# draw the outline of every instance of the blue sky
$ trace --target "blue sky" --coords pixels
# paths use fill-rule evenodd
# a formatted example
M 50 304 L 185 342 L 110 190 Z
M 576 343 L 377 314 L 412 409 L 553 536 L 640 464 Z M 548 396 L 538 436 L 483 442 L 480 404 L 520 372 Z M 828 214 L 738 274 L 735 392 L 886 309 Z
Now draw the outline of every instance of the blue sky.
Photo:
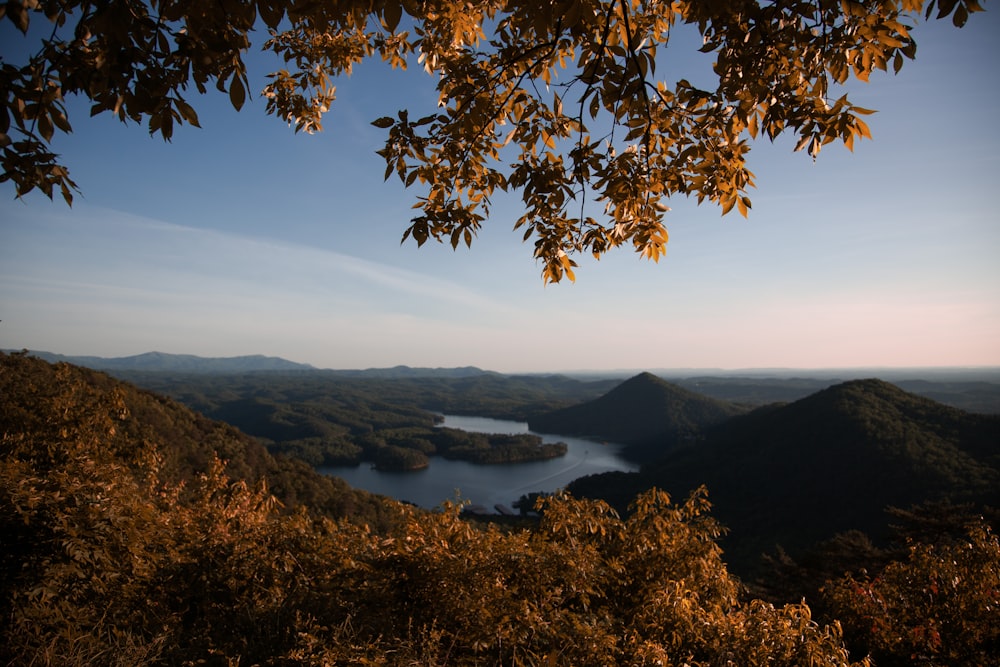
M 827 145 L 815 163 L 788 140 L 755 143 L 749 159 L 757 181 L 749 220 L 685 200 L 671 201 L 668 256 L 655 265 L 625 250 L 580 265 L 576 282 L 544 286 L 529 244 L 510 228 L 520 211 L 515 200 L 500 201 L 471 249 L 399 243 L 418 191 L 406 192 L 397 181 L 382 182 L 384 164 L 376 154 L 383 135 L 370 120 L 434 101 L 433 82 L 420 72 L 401 74 L 367 64 L 338 84 L 338 96 L 320 135 L 296 135 L 282 122 L 264 114 L 264 99 L 253 99 L 237 114 L 220 94 L 192 100 L 204 129 L 181 127 L 170 144 L 110 118 L 88 118 L 87 103 L 71 103 L 74 132 L 55 143 L 82 190 L 72 209 L 34 193 L 17 201 L 9 183 L 0 186 L 0 347 L 119 357 L 153 350 L 209 356 L 268 354 L 329 368 L 474 365 L 503 372 L 590 369 L 945 366 L 1000 366 L 1000 127 L 995 120 L 1000 103 L 1000 20 L 994 11 L 975 15 L 962 31 L 940 21 L 917 26 L 918 57 L 897 76 L 882 75 L 850 87 L 853 103 L 880 111 L 867 119 L 875 138 L 855 145 L 855 153 Z M 679 77 L 705 66 L 677 48 Z M 14 33 L 4 24 L 0 44 L 11 44 Z

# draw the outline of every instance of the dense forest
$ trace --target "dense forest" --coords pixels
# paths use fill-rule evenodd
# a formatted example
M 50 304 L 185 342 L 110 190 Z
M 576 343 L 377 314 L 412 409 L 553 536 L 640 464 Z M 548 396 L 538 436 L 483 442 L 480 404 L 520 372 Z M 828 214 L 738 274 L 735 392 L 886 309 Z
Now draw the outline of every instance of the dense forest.
M 642 489 L 623 512 L 602 501 L 561 494 L 542 500 L 536 522 L 503 526 L 469 521 L 452 505 L 433 513 L 351 490 L 283 457 L 275 457 L 255 440 L 160 396 L 96 372 L 16 354 L 0 356 L 0 610 L 3 614 L 0 660 L 13 664 L 88 665 L 260 664 L 595 665 L 627 664 L 752 665 L 863 664 L 996 665 L 1000 647 L 1000 551 L 991 515 L 969 505 L 922 505 L 894 512 L 895 532 L 883 546 L 856 531 L 835 536 L 800 559 L 774 554 L 769 585 L 738 579 L 729 568 L 711 486 L 684 494 Z M 789 408 L 807 420 L 854 394 L 883 396 L 878 415 L 908 405 L 895 419 L 916 429 L 940 423 L 940 440 L 915 457 L 933 468 L 955 456 L 947 439 L 967 426 L 961 413 L 946 421 L 936 408 L 877 383 L 836 389 L 810 403 L 771 408 L 773 414 Z M 996 459 L 996 442 L 961 437 L 966 456 L 941 475 L 974 473 L 996 488 L 988 469 Z M 734 418 L 762 439 L 765 410 Z M 923 436 L 915 431 L 873 447 L 880 451 Z M 698 446 L 723 447 L 725 423 Z M 857 428 L 881 428 L 875 412 Z M 785 425 L 777 430 L 791 438 L 796 429 Z
M 142 371 L 127 368 L 114 371 L 116 376 L 179 401 L 202 414 L 230 424 L 259 439 L 271 453 L 285 455 L 316 467 L 358 465 L 364 462 L 381 469 L 412 470 L 428 466 L 433 455 L 483 464 L 521 462 L 553 458 L 565 454 L 564 444 L 543 444 L 540 437 L 528 434 L 516 436 L 476 434 L 435 426 L 441 414 L 471 415 L 525 421 L 530 414 L 541 413 L 595 397 L 617 384 L 609 380 L 582 382 L 559 376 L 507 376 L 470 369 L 426 375 L 395 368 L 375 373 L 305 371 L 225 373 Z
M 860 530 L 882 544 L 890 537 L 888 507 L 906 508 L 923 503 L 972 504 L 981 510 L 1000 504 L 1000 416 L 968 413 L 904 391 L 879 379 L 842 383 L 791 403 L 765 406 L 705 429 L 691 446 L 675 447 L 667 440 L 661 454 L 638 473 L 608 473 L 578 480 L 568 487 L 577 495 L 604 499 L 623 512 L 636 492 L 656 486 L 681 496 L 705 484 L 712 492 L 716 516 L 732 529 L 724 542 L 730 565 L 747 576 L 760 565 L 759 554 L 780 548 L 795 555 L 841 531 Z

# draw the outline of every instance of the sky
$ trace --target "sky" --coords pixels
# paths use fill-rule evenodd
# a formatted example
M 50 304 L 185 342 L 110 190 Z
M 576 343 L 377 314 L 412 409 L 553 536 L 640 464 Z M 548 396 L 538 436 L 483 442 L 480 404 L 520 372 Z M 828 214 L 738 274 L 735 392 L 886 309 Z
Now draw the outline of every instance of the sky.
M 399 243 L 419 192 L 383 178 L 384 164 L 376 154 L 384 135 L 370 120 L 436 99 L 432 81 L 420 72 L 401 73 L 366 64 L 338 83 L 337 99 L 317 135 L 295 134 L 284 122 L 266 115 L 263 98 L 251 99 L 239 114 L 218 94 L 192 100 L 203 128 L 177 127 L 171 144 L 107 117 L 89 118 L 86 102 L 69 100 L 74 133 L 54 142 L 81 190 L 71 208 L 36 192 L 16 200 L 11 183 L 0 184 L 0 348 L 115 357 L 154 351 L 205 356 L 270 355 L 329 369 L 472 366 L 503 372 L 633 369 L 706 369 L 1000 366 L 1000 125 L 995 121 L 1000 98 L 1000 11 L 975 14 L 961 31 L 944 22 L 919 23 L 917 58 L 896 75 L 880 74 L 849 87 L 853 103 L 879 112 L 866 118 L 875 140 L 856 143 L 854 152 L 828 144 L 815 162 L 806 153 L 792 153 L 794 140 L 756 141 L 748 159 L 757 184 L 749 219 L 677 198 L 665 220 L 671 236 L 666 257 L 653 264 L 625 249 L 581 262 L 574 282 L 544 285 L 529 242 L 511 228 L 520 213 L 516 198 L 501 199 L 471 248 Z M 679 77 L 707 66 L 679 49 L 667 51 Z M 0 31 L 0 54 L 17 38 L 6 22 Z

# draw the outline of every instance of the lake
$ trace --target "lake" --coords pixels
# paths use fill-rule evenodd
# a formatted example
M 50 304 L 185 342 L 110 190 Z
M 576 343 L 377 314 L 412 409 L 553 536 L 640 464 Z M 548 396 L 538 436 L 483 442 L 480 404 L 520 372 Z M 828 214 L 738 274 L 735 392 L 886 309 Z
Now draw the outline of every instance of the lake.
M 428 468 L 410 472 L 389 472 L 375 470 L 365 463 L 357 467 L 326 467 L 318 469 L 322 473 L 341 477 L 353 487 L 407 501 L 431 510 L 446 500 L 454 500 L 456 496 L 492 511 L 495 504 L 512 505 L 520 496 L 535 491 L 556 491 L 579 477 L 609 471 L 636 471 L 639 467 L 621 457 L 622 446 L 560 435 L 538 434 L 546 442 L 565 442 L 568 447 L 566 456 L 544 461 L 495 465 L 481 465 L 431 456 Z M 531 433 L 526 423 L 478 417 L 444 415 L 442 426 L 473 432 L 514 434 Z

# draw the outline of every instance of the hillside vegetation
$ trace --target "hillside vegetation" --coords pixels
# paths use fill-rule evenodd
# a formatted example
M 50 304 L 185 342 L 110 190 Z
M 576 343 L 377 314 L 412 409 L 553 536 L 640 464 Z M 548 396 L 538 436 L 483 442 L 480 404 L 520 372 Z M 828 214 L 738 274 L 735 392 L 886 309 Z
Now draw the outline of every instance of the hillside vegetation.
M 826 580 L 815 596 L 825 615 L 816 617 L 803 599 L 778 604 L 753 597 L 728 570 L 718 543 L 721 533 L 702 488 L 680 504 L 653 489 L 636 496 L 624 519 L 605 503 L 561 494 L 543 501 L 537 526 L 503 529 L 466 522 L 454 505 L 432 513 L 320 483 L 305 466 L 285 467 L 233 428 L 207 420 L 168 400 L 66 363 L 54 366 L 22 355 L 1 355 L 0 371 L 0 662 L 27 665 L 465 665 L 827 665 L 887 665 L 997 665 L 1000 630 L 995 618 L 1000 592 L 1000 545 L 988 524 L 972 515 L 962 522 L 911 515 L 910 546 L 897 556 L 873 560 L 864 539 L 844 540 L 826 550 L 856 567 Z M 272 496 L 282 479 L 289 488 L 327 488 L 328 494 Z M 324 498 L 353 498 L 354 506 L 317 502 Z M 785 560 L 785 578 L 805 570 Z
M 103 456 L 110 456 L 122 464 L 135 467 L 154 451 L 157 462 L 157 476 L 167 483 L 186 483 L 209 471 L 217 458 L 224 461 L 224 474 L 253 486 L 266 478 L 271 493 L 286 506 L 307 506 L 317 513 L 334 517 L 348 517 L 377 526 L 386 526 L 387 516 L 383 500 L 367 492 L 353 489 L 340 479 L 319 474 L 300 459 L 272 456 L 260 442 L 225 423 L 211 420 L 165 397 L 118 381 L 100 372 L 65 364 L 54 365 L 19 354 L 1 355 L 3 367 L 0 383 L 3 405 L 0 421 L 1 428 L 44 434 L 56 428 L 57 414 L 64 423 L 57 432 L 63 440 L 72 436 L 70 425 L 88 424 L 109 410 L 117 410 L 125 417 L 115 421 L 110 436 L 102 440 Z
M 569 486 L 575 494 L 607 500 L 623 509 L 634 495 L 653 486 L 681 496 L 704 484 L 711 490 L 716 516 L 732 529 L 724 544 L 730 563 L 742 572 L 752 571 L 762 555 L 779 545 L 793 554 L 838 532 L 859 529 L 881 541 L 887 537 L 886 507 L 906 508 L 929 500 L 994 505 L 1000 500 L 1000 417 L 967 413 L 906 392 L 881 380 L 864 380 L 840 384 L 789 404 L 767 406 L 712 427 L 696 446 L 671 451 L 638 473 L 608 473 L 578 480 Z
M 441 413 L 524 420 L 529 413 L 546 411 L 593 397 L 615 385 L 615 381 L 583 382 L 555 376 L 506 376 L 469 369 L 423 371 L 399 368 L 368 372 L 264 372 L 231 374 L 115 371 L 116 376 L 172 398 L 205 415 L 226 422 L 261 440 L 271 452 L 306 462 L 315 467 L 360 465 L 364 461 L 383 469 L 404 470 L 426 467 L 434 456 L 487 464 L 534 461 L 563 455 L 566 446 L 543 445 L 539 436 L 487 436 L 440 428 L 435 425 Z
M 234 476 L 240 454 L 248 467 L 253 444 L 228 427 L 201 420 L 184 409 L 93 372 L 16 355 L 0 356 L 0 585 L 0 661 L 11 664 L 58 665 L 348 665 L 595 665 L 634 664 L 853 665 L 838 626 L 815 623 L 806 604 L 777 605 L 742 598 L 740 583 L 727 572 L 716 539 L 720 533 L 702 491 L 678 505 L 656 490 L 639 496 L 626 520 L 602 503 L 561 496 L 550 499 L 536 528 L 501 531 L 466 523 L 453 506 L 433 514 L 386 500 L 383 506 L 392 519 L 385 530 L 276 502 L 265 474 L 252 483 Z M 264 469 L 269 465 L 265 452 L 256 452 Z

